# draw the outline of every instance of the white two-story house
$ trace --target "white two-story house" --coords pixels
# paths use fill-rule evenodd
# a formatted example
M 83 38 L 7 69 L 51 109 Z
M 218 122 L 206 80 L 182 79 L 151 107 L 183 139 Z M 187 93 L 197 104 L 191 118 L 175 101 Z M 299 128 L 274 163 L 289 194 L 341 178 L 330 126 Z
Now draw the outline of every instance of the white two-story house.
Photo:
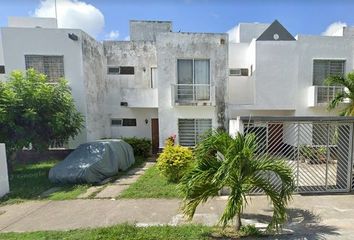
M 229 128 L 229 121 L 240 116 L 331 116 L 339 113 L 327 111 L 327 104 L 342 87 L 326 87 L 323 80 L 330 75 L 344 74 L 354 70 L 354 27 L 343 28 L 342 36 L 292 36 L 277 20 L 270 24 L 242 23 L 229 33 L 201 33 L 173 32 L 172 21 L 130 21 L 130 41 L 97 41 L 81 30 L 77 29 L 57 29 L 55 19 L 39 18 L 10 18 L 8 27 L 1 28 L 0 61 L 0 79 L 4 80 L 14 70 L 24 70 L 31 67 L 47 74 L 50 81 L 55 81 L 60 77 L 65 77 L 69 82 L 78 109 L 85 117 L 85 127 L 79 136 L 69 143 L 69 147 L 74 147 L 81 143 L 102 138 L 133 137 L 144 137 L 152 140 L 154 152 L 163 147 L 165 139 L 172 135 L 176 135 L 177 142 L 186 146 L 194 146 L 205 131 L 211 128 Z

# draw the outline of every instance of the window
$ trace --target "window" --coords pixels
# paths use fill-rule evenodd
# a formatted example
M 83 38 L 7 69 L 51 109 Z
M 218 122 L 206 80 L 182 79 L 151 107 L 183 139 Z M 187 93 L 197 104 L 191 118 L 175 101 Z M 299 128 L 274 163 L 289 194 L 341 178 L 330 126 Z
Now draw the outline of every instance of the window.
M 201 139 L 201 138 L 206 132 L 212 128 L 212 120 L 210 119 L 178 119 L 178 128 L 179 140 L 179 144 L 183 146 L 195 146 Z
M 234 69 L 229 69 L 229 75 L 232 76 L 248 76 L 248 69 L 246 68 L 232 68 Z
M 108 67 L 108 69 L 107 73 L 113 75 L 134 75 L 134 67 L 132 66 L 122 66 L 118 67 Z
M 5 66 L 4 65 L 0 65 L 0 74 L 5 74 Z
M 118 72 L 122 75 L 134 75 L 134 67 L 130 66 L 121 66 L 120 68 L 120 72 Z
M 178 59 L 177 61 L 178 75 L 178 84 L 210 84 L 210 67 L 209 60 L 207 59 Z
M 210 64 L 209 59 L 178 59 L 177 62 L 178 87 L 177 92 L 179 100 L 210 100 Z
M 137 124 L 136 119 L 123 119 L 123 126 L 137 126 Z
M 46 75 L 47 75 L 49 83 L 50 82 L 57 82 L 60 78 L 64 77 L 64 60 L 63 56 L 55 56 L 33 55 L 25 55 L 25 63 L 26 69 L 33 68 L 37 71 Z
M 151 82 L 150 84 L 151 88 L 156 88 L 157 86 L 157 69 L 156 67 L 152 67 L 151 70 Z
M 111 125 L 114 126 L 137 126 L 137 124 L 136 119 L 125 118 L 123 119 L 111 119 Z
M 324 80 L 330 76 L 340 75 L 344 75 L 345 71 L 345 60 L 314 60 L 313 63 L 313 85 L 318 86 L 323 86 L 324 84 Z
M 111 75 L 118 74 L 119 74 L 119 67 L 108 67 L 108 72 L 107 70 L 108 74 L 113 74 Z
M 114 126 L 122 126 L 122 119 L 111 119 L 111 125 Z

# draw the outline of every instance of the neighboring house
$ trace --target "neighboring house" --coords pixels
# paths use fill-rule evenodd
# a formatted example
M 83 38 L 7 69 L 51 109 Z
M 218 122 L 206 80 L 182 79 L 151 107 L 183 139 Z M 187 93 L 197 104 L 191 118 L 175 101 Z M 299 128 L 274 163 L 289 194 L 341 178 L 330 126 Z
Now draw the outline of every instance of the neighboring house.
M 22 70 L 32 67 L 47 74 L 50 80 L 55 82 L 59 77 L 64 77 L 69 81 L 77 107 L 85 116 L 85 127 L 80 136 L 70 143 L 70 147 L 74 147 L 81 143 L 101 138 L 134 136 L 152 139 L 155 150 L 162 147 L 166 138 L 175 134 L 180 145 L 194 146 L 205 130 L 212 128 L 228 128 L 229 121 L 240 116 L 330 116 L 338 113 L 326 111 L 326 103 L 333 98 L 335 92 L 344 90 L 340 87 L 324 87 L 324 79 L 329 75 L 344 74 L 354 69 L 354 28 L 344 28 L 342 36 L 292 36 L 277 20 L 270 24 L 242 23 L 229 34 L 223 33 L 195 33 L 173 32 L 171 21 L 130 21 L 130 41 L 96 41 L 83 31 L 75 29 L 57 29 L 55 19 L 29 18 L 9 18 L 9 26 L 1 29 L 3 60 L 0 53 L 0 79 L 2 65 L 6 70 L 5 75 L 16 69 Z

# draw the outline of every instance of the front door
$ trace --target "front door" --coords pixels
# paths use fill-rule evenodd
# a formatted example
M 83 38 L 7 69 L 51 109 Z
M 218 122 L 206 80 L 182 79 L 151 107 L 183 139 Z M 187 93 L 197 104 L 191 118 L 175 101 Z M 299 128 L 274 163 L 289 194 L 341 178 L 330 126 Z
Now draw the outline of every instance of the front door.
M 151 123 L 152 139 L 152 152 L 153 154 L 157 154 L 159 150 L 159 127 L 158 120 L 156 117 L 155 119 L 151 119 Z

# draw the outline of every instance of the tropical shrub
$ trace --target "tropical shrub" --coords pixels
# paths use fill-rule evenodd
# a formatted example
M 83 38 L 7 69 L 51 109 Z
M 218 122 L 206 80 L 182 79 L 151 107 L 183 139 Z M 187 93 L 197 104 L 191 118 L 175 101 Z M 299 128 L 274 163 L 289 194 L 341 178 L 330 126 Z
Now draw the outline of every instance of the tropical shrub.
M 330 110 L 334 109 L 338 107 L 340 103 L 347 103 L 345 106 L 340 109 L 340 115 L 343 116 L 354 116 L 354 72 L 350 72 L 345 76 L 332 76 L 328 77 L 325 81 L 326 84 L 330 86 L 340 86 L 345 87 L 346 90 L 337 93 L 332 101 L 329 103 L 328 107 Z
M 166 177 L 168 181 L 173 182 L 178 182 L 183 176 L 190 168 L 192 164 L 194 159 L 192 150 L 188 148 L 178 145 L 174 145 L 170 144 L 166 145 L 163 151 L 160 155 L 157 160 L 157 167 L 162 175 Z
M 199 143 L 194 151 L 194 155 L 196 159 L 194 166 L 181 180 L 179 188 L 184 197 L 183 202 L 182 209 L 185 215 L 192 218 L 199 204 L 205 202 L 210 198 L 218 196 L 220 190 L 225 187 L 230 188 L 230 194 L 224 211 L 219 222 L 225 227 L 230 221 L 235 220 L 235 227 L 238 232 L 241 228 L 241 215 L 244 208 L 247 203 L 247 194 L 251 193 L 254 188 L 258 188 L 264 191 L 271 201 L 273 205 L 273 216 L 268 226 L 268 231 L 278 230 L 286 219 L 286 206 L 291 198 L 293 192 L 295 188 L 295 184 L 292 170 L 284 160 L 267 155 L 255 155 L 257 147 L 256 138 L 254 134 L 250 134 L 244 135 L 239 133 L 234 139 L 224 131 L 209 132 L 207 137 Z M 273 181 L 269 178 L 269 174 L 271 174 L 279 179 L 279 181 Z
M 123 138 L 124 141 L 131 145 L 134 151 L 134 154 L 137 156 L 141 156 L 145 158 L 150 156 L 151 148 L 151 141 L 145 138 L 129 137 L 131 138 Z
M 61 79 L 55 84 L 48 84 L 47 76 L 38 72 L 33 69 L 30 69 L 25 72 L 17 71 L 13 71 L 7 82 L 0 82 L 0 141 L 5 143 L 8 154 L 11 154 L 18 150 L 31 146 L 35 150 L 46 150 L 50 146 L 61 145 L 67 142 L 71 138 L 73 138 L 80 133 L 84 120 L 82 114 L 78 112 L 75 106 L 70 87 L 65 79 Z

